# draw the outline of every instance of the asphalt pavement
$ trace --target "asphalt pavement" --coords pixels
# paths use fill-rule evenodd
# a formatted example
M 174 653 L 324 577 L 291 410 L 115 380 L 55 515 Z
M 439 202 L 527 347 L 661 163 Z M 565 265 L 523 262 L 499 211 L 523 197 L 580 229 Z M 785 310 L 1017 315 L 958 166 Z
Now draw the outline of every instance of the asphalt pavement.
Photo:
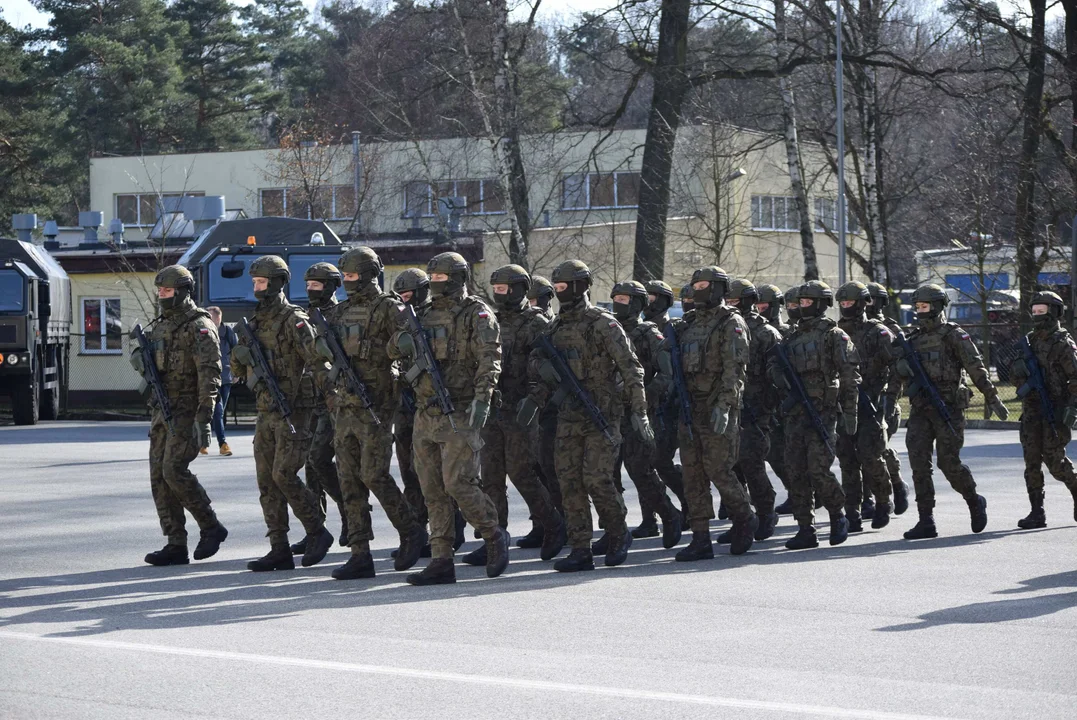
M 915 523 L 915 507 L 880 531 L 869 530 L 834 548 L 825 545 L 826 516 L 820 517 L 822 548 L 791 553 L 782 547 L 795 525 L 784 515 L 776 536 L 736 559 L 723 550 L 712 562 L 681 564 L 654 539 L 636 541 L 625 566 L 560 576 L 533 551 L 514 550 L 507 574 L 490 581 L 481 569 L 458 564 L 456 586 L 408 587 L 388 556 L 398 539 L 379 507 L 374 509 L 376 579 L 338 583 L 328 573 L 348 556 L 337 546 L 320 566 L 270 574 L 249 574 L 244 564 L 268 549 L 254 478 L 249 429 L 230 438 L 235 457 L 202 456 L 192 464 L 231 535 L 216 557 L 182 567 L 154 568 L 142 563 L 143 554 L 164 545 L 148 488 L 146 423 L 67 423 L 0 428 L 0 718 L 677 718 L 1045 719 L 1077 717 L 1077 556 L 1073 502 L 1063 485 L 1048 478 L 1046 530 L 1018 531 L 1015 522 L 1028 511 L 1016 431 L 969 430 L 964 456 L 988 501 L 989 525 L 983 534 L 971 535 L 967 507 L 937 472 L 939 539 L 908 543 L 900 534 Z M 513 491 L 509 530 L 518 535 L 529 529 L 526 508 Z M 630 524 L 639 521 L 638 502 L 629 490 Z M 901 434 L 894 439 L 910 482 Z M 331 508 L 329 527 L 338 531 L 340 522 Z

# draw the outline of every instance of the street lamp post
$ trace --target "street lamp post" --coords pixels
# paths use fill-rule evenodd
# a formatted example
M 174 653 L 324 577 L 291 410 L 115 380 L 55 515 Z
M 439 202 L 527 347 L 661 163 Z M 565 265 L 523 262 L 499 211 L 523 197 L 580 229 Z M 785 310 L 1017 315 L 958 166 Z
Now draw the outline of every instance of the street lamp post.
M 838 271 L 839 285 L 846 283 L 846 208 L 845 185 L 845 147 L 842 46 L 842 31 L 843 17 L 842 0 L 836 0 L 836 89 L 837 123 L 838 206 L 837 210 L 838 236 Z

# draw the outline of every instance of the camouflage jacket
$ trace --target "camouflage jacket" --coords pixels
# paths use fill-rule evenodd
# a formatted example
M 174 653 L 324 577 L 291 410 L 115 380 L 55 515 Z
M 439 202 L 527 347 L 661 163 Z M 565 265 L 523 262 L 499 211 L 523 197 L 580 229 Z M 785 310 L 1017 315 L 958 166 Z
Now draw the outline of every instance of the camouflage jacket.
M 174 411 L 179 410 L 194 411 L 199 405 L 213 410 L 221 383 L 221 359 L 218 332 L 207 311 L 196 307 L 189 298 L 184 304 L 163 314 L 149 331 L 148 338 L 154 350 L 154 360 Z
M 909 343 L 919 356 L 926 373 L 944 401 L 952 408 L 964 409 L 969 406 L 972 394 L 965 381 L 969 378 L 988 400 L 996 398 L 998 393 L 990 379 L 979 351 L 969 334 L 956 324 L 948 322 L 940 318 L 918 321 L 918 325 L 908 336 Z M 912 407 L 926 409 L 932 405 L 926 393 L 918 392 L 909 399 Z
M 397 329 L 402 304 L 394 294 L 382 292 L 375 283 L 370 283 L 327 311 L 326 318 L 349 358 L 352 370 L 367 389 L 374 404 L 373 410 L 383 421 L 391 418 L 396 407 L 398 369 L 388 353 L 388 345 Z M 337 377 L 334 382 L 339 396 L 337 407 L 359 410 L 363 407 L 358 397 L 348 391 L 343 378 Z
M 781 333 L 762 316 L 753 311 L 748 313 L 745 319 L 749 332 L 749 350 L 743 401 L 743 405 L 758 415 L 767 415 L 777 411 L 780 400 L 775 388 L 768 378 L 766 370 L 768 354 L 774 346 L 783 340 Z
M 891 331 L 880 321 L 872 319 L 855 318 L 839 320 L 838 325 L 852 340 L 860 359 L 859 370 L 862 388 L 873 403 L 877 403 L 879 397 L 887 392 L 887 388 L 894 371 L 894 362 L 899 353 L 899 348 L 895 343 L 895 338 Z
M 745 322 L 738 312 L 729 307 L 722 305 L 714 308 L 695 308 L 691 319 L 681 328 L 678 339 L 685 382 L 695 410 L 706 409 L 708 417 L 712 407 L 739 408 L 742 397 L 749 352 L 749 332 Z
M 327 374 L 328 366 L 315 347 L 316 335 L 307 315 L 301 308 L 288 302 L 282 293 L 273 298 L 259 302 L 249 323 L 254 334 L 264 350 L 271 370 L 282 392 L 293 408 L 313 408 L 315 404 L 315 384 L 320 389 L 328 390 Z M 276 405 L 264 383 L 256 383 L 252 369 L 239 361 L 234 351 L 230 362 L 235 376 L 246 378 L 248 388 L 252 386 L 257 398 L 257 407 L 260 412 L 272 411 Z M 241 334 L 238 345 L 247 345 Z
M 1062 407 L 1077 403 L 1077 345 L 1069 332 L 1056 323 L 1053 328 L 1037 329 L 1027 335 L 1030 345 L 1044 376 L 1050 399 L 1054 405 L 1056 413 L 1060 412 Z M 1015 362 L 1011 372 L 1011 379 L 1020 389 L 1028 377 L 1022 362 Z M 1031 391 L 1023 396 L 1024 407 L 1039 407 L 1040 401 L 1037 391 Z
M 501 364 L 502 370 L 497 385 L 500 396 L 500 402 L 507 412 L 514 412 L 517 404 L 528 395 L 529 389 L 528 363 L 535 341 L 551 322 L 544 312 L 537 307 L 524 306 L 520 308 L 502 309 L 498 311 L 497 316 L 501 334 Z
M 636 356 L 642 367 L 644 375 L 643 380 L 649 408 L 653 412 L 660 408 L 672 384 L 672 373 L 670 361 L 670 350 L 665 345 L 661 328 L 652 322 L 631 319 L 622 323 Z M 626 397 L 626 405 L 630 405 L 630 399 Z
M 789 338 L 783 341 L 790 361 L 819 413 L 834 413 L 840 405 L 841 412 L 847 416 L 856 416 L 858 405 L 860 377 L 857 367 L 860 359 L 855 346 L 847 334 L 831 319 L 825 317 L 800 319 Z M 778 378 L 781 374 L 776 357 L 772 355 L 768 368 L 773 378 Z M 804 412 L 803 406 L 798 403 L 790 408 L 790 414 Z

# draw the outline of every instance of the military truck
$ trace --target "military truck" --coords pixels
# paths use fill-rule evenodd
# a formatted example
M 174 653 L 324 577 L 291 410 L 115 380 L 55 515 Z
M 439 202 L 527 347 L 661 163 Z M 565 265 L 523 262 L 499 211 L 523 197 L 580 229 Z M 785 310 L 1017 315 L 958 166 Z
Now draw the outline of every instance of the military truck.
M 0 238 L 0 392 L 11 396 L 14 421 L 19 425 L 34 425 L 41 419 L 57 419 L 67 403 L 70 337 L 72 317 L 70 279 L 60 265 L 40 247 L 20 240 Z
M 304 274 L 311 265 L 323 261 L 337 264 L 343 249 L 340 239 L 324 222 L 289 218 L 271 217 L 220 222 L 202 233 L 180 258 L 179 263 L 191 271 L 196 281 L 194 299 L 200 307 L 215 306 L 221 307 L 224 322 L 233 322 L 250 315 L 256 302 L 251 279 L 247 274 L 250 264 L 259 257 L 266 255 L 279 255 L 285 259 L 291 269 L 291 279 L 287 292 L 292 302 L 305 306 L 307 302 Z M 345 298 L 342 289 L 339 297 Z

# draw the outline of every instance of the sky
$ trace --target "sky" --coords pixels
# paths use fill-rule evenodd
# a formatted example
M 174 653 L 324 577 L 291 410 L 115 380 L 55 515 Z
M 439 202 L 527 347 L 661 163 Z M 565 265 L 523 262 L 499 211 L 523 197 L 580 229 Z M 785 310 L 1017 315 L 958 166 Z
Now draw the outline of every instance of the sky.
M 0 7 L 3 11 L 3 17 L 7 22 L 16 27 L 22 27 L 28 24 L 40 28 L 47 27 L 49 16 L 38 11 L 32 4 L 30 0 L 0 0 Z M 614 0 L 543 0 L 543 6 L 542 15 L 572 15 L 582 11 L 608 7 L 614 4 Z M 304 0 L 304 4 L 314 11 L 320 0 Z M 249 0 L 237 0 L 238 5 L 248 4 Z

